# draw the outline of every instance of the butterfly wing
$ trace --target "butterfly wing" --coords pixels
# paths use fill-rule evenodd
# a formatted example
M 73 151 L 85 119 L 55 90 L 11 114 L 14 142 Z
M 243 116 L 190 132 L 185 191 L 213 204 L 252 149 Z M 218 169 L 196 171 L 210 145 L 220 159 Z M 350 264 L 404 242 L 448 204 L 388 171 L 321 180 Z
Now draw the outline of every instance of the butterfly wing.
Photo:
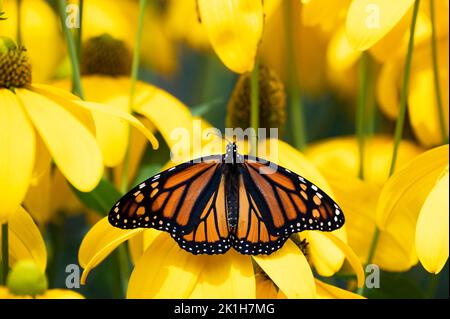
M 240 243 L 256 249 L 252 232 L 244 234 L 240 227 L 247 227 L 257 233 L 256 229 L 268 230 L 270 241 L 263 241 L 259 238 L 257 243 L 263 245 L 261 253 L 269 253 L 281 247 L 284 242 L 292 233 L 309 230 L 332 231 L 341 227 L 345 221 L 343 213 L 337 204 L 324 192 L 308 180 L 280 166 L 274 171 L 275 164 L 256 158 L 246 156 L 244 162 L 239 166 L 245 191 L 249 194 L 249 202 L 254 209 L 248 209 L 240 203 L 240 214 L 237 232 Z M 259 253 L 261 247 L 255 250 Z M 266 227 L 261 227 L 262 223 Z
M 242 173 L 239 178 L 239 211 L 237 227 L 232 237 L 232 244 L 234 249 L 243 254 L 249 254 L 253 255 L 260 254 L 269 254 L 280 248 L 288 238 L 290 236 L 284 235 L 276 235 L 272 232 L 270 232 L 266 223 L 268 216 L 265 215 L 269 210 L 266 204 L 261 197 L 259 192 L 254 185 L 245 181 L 246 177 Z
M 222 170 L 222 155 L 214 155 L 181 164 L 167 170 L 148 179 L 134 188 L 120 199 L 112 208 L 108 217 L 109 221 L 113 226 L 124 229 L 131 229 L 139 227 L 146 228 L 154 228 L 169 232 L 182 248 L 194 253 L 208 252 L 229 249 L 226 244 L 228 235 L 225 209 Z

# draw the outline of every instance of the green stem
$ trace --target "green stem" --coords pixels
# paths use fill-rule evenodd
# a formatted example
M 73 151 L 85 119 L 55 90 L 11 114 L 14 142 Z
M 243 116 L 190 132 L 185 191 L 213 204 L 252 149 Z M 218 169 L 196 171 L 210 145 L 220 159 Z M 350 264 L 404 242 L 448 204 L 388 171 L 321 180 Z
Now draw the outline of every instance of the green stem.
M 2 231 L 1 232 L 2 236 L 1 240 L 2 246 L 2 269 L 1 273 L 2 277 L 2 284 L 6 284 L 6 281 L 9 270 L 9 248 L 8 227 L 8 223 L 4 223 L 1 227 Z
M 394 139 L 394 146 L 392 158 L 389 173 L 389 177 L 394 173 L 398 153 L 398 149 L 400 144 L 403 132 L 404 122 L 406 111 L 406 103 L 408 94 L 410 73 L 414 44 L 414 36 L 420 0 L 416 0 L 414 4 L 413 14 L 410 29 L 409 41 L 408 46 L 403 77 L 403 84 L 401 92 L 399 113 L 396 124 Z M 366 264 L 371 264 L 376 251 L 380 233 L 378 228 L 376 228 L 371 244 Z M 365 292 L 365 287 L 357 291 L 363 296 Z
M 72 67 L 72 89 L 73 93 L 78 95 L 82 99 L 84 99 L 84 96 L 81 83 L 81 78 L 78 58 L 76 46 L 71 32 L 67 26 L 65 19 L 65 14 L 66 0 L 58 0 L 58 8 L 61 21 L 62 27 L 66 40 L 70 59 Z
M 140 57 L 142 34 L 144 17 L 145 13 L 145 9 L 147 5 L 147 0 L 140 0 L 139 5 L 139 11 L 138 24 L 133 55 L 132 67 L 131 74 L 131 84 L 129 100 L 129 107 L 130 111 L 133 109 L 136 86 L 138 75 L 140 61 Z M 127 151 L 124 159 L 122 171 L 120 192 L 124 193 L 127 191 L 129 182 L 129 151 Z
M 22 6 L 22 0 L 16 0 L 17 2 L 17 36 L 16 34 L 17 40 L 17 45 L 20 46 L 23 44 L 22 35 L 22 26 L 21 28 L 22 20 L 22 14 L 21 10 Z
M 251 76 L 251 98 L 250 121 L 250 125 L 253 130 L 255 135 L 251 138 L 252 142 L 252 154 L 256 156 L 257 154 L 257 143 L 259 123 L 259 102 L 260 104 L 259 97 L 259 62 L 260 61 L 256 60 Z
M 306 136 L 304 115 L 304 111 L 299 88 L 297 69 L 294 42 L 294 30 L 292 15 L 293 10 L 291 1 L 285 1 L 283 6 L 284 12 L 284 33 L 287 56 L 286 66 L 287 64 L 288 81 L 289 105 L 289 109 L 291 124 L 293 135 L 293 143 L 296 148 L 300 150 L 303 150 L 306 144 Z
M 83 14 L 84 2 L 83 0 L 79 0 L 79 26 L 76 36 L 77 34 L 76 41 L 77 53 L 78 61 L 82 62 L 81 61 L 82 47 L 82 29 L 83 23 L 82 25 L 83 18 L 82 20 Z
M 437 105 L 438 109 L 439 123 L 443 144 L 447 144 L 449 142 L 446 130 L 445 117 L 443 110 L 442 96 L 441 92 L 439 71 L 438 64 L 438 60 L 436 42 L 435 12 L 434 0 L 430 0 L 430 8 L 431 30 L 431 37 L 432 59 L 433 69 L 435 92 Z
M 359 178 L 364 180 L 364 160 L 365 138 L 365 112 L 367 97 L 367 91 L 368 67 L 367 62 L 368 58 L 366 52 L 363 52 L 360 59 L 359 68 L 359 84 L 358 103 L 356 115 L 356 134 L 358 139 L 359 159 Z

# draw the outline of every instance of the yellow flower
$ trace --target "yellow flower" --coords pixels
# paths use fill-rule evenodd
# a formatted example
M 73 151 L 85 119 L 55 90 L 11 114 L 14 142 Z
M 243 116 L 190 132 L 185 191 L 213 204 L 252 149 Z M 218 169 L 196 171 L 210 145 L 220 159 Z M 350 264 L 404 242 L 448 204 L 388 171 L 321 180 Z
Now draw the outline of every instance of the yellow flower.
M 42 0 L 23 0 L 21 7 L 21 28 L 22 40 L 28 51 L 33 67 L 33 82 L 41 82 L 49 80 L 55 73 L 55 69 L 59 64 L 64 54 L 64 44 L 60 29 L 60 21 L 46 1 Z M 0 22 L 0 35 L 9 37 L 16 40 L 17 26 L 17 1 L 13 0 L 5 0 L 3 9 L 5 13 L 3 17 L 6 19 Z
M 382 189 L 377 209 L 376 220 L 378 227 L 383 230 L 389 228 L 400 219 L 405 221 L 398 230 L 403 232 L 402 237 L 416 248 L 418 257 L 425 269 L 433 273 L 439 273 L 447 261 L 449 253 L 449 244 L 448 237 L 449 233 L 448 178 L 448 163 L 449 149 L 448 144 L 430 150 L 416 157 L 390 177 Z
M 135 41 L 134 36 L 129 36 L 136 34 L 137 29 L 138 1 L 130 0 L 117 1 L 97 0 L 92 0 L 84 2 L 83 17 L 83 41 L 106 33 L 111 35 L 120 40 L 124 41 L 130 49 L 134 49 Z M 148 31 L 148 36 L 143 35 L 141 46 L 141 58 L 144 65 L 164 75 L 170 75 L 176 70 L 176 52 L 174 46 L 164 28 L 162 16 L 158 15 L 157 10 L 150 2 L 145 13 L 143 29 Z
M 47 260 L 47 253 L 44 240 L 38 228 L 31 217 L 25 209 L 19 206 L 11 215 L 8 221 L 9 263 L 11 267 L 19 260 L 32 260 L 41 271 L 45 271 Z
M 263 33 L 264 15 L 263 1 L 245 0 L 198 0 L 199 14 L 207 35 L 215 52 L 226 66 L 231 70 L 237 73 L 243 73 L 251 71 L 253 68 L 259 45 Z
M 223 255 L 213 256 L 195 256 L 181 249 L 169 234 L 152 229 L 123 230 L 112 227 L 105 217 L 93 227 L 84 238 L 79 251 L 79 263 L 84 268 L 82 283 L 86 280 L 88 273 L 102 261 L 119 245 L 128 240 L 135 267 L 129 281 L 127 298 L 222 298 L 226 297 L 241 298 L 256 298 L 256 282 L 252 261 L 257 263 L 288 298 L 316 298 L 316 286 L 311 267 L 300 249 L 289 239 L 279 251 L 268 256 L 262 255 L 249 257 L 231 251 Z M 322 276 L 331 276 L 340 269 L 346 256 L 357 274 L 359 286 L 363 284 L 363 270 L 357 258 L 345 243 L 346 239 L 345 230 L 338 230 L 331 234 L 310 231 L 300 234 L 308 239 L 310 250 L 310 259 L 316 271 Z M 314 167 L 298 151 L 278 140 L 280 156 L 279 164 L 300 173 L 318 185 L 329 193 L 327 184 Z M 265 157 L 275 161 L 274 154 Z
M 81 101 L 75 96 L 65 91 L 50 86 L 31 83 L 31 69 L 24 50 L 16 47 L 8 38 L 0 38 L 0 115 L 0 147 L 2 151 L 0 158 L 0 222 L 6 221 L 9 215 L 16 210 L 24 198 L 34 174 L 38 176 L 43 172 L 42 168 L 48 167 L 48 162 L 52 159 L 61 172 L 74 187 L 84 192 L 91 191 L 98 183 L 103 173 L 102 154 L 93 133 L 94 129 L 92 114 L 98 114 L 113 121 L 119 118 L 139 128 L 149 139 L 154 140 L 154 136 L 138 121 L 129 114 L 94 103 Z
M 346 225 L 349 246 L 354 249 L 362 262 L 366 262 L 376 224 L 376 212 L 380 204 L 378 199 L 380 195 L 381 188 L 387 180 L 391 161 L 393 146 L 393 141 L 390 137 L 382 136 L 376 136 L 367 140 L 365 150 L 364 173 L 364 181 L 357 178 L 359 166 L 358 143 L 355 137 L 337 138 L 311 145 L 305 152 L 309 159 L 319 167 L 329 183 L 336 196 L 337 201 L 342 207 L 346 215 Z M 399 215 L 392 224 L 381 231 L 377 248 L 373 261 L 383 269 L 390 271 L 405 271 L 417 263 L 413 240 L 407 238 L 411 235 L 409 218 Z M 401 167 L 414 157 L 421 153 L 422 149 L 409 142 L 403 141 L 400 145 L 397 163 L 397 168 Z

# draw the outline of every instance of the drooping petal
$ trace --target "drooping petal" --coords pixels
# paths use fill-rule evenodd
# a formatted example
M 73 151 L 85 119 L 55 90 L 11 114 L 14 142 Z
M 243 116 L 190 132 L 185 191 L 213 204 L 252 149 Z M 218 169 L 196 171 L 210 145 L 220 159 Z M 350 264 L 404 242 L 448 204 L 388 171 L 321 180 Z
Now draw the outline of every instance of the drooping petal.
M 224 64 L 231 70 L 238 73 L 250 72 L 253 68 L 258 48 L 263 32 L 264 18 L 263 1 L 247 0 L 199 0 L 198 2 L 202 23 L 205 29 L 209 39 L 215 51 Z
M 329 45 L 327 49 L 327 63 L 330 68 L 330 72 L 341 72 L 349 69 L 354 66 L 361 54 L 361 52 L 357 50 L 353 49 L 349 43 L 345 33 L 345 29 L 341 28 L 334 34 L 330 41 Z
M 191 294 L 198 280 L 204 266 L 204 260 L 187 252 L 182 250 L 174 240 L 166 233 L 161 233 L 148 248 L 136 264 L 129 281 L 127 293 L 127 298 L 188 298 Z
M 82 191 L 90 191 L 97 185 L 103 173 L 103 169 L 101 153 L 94 136 L 76 118 L 63 108 L 50 99 L 44 96 L 25 89 L 17 89 L 16 92 L 24 107 L 45 143 L 56 164 L 69 181 L 77 188 Z
M 29 214 L 20 206 L 10 215 L 8 223 L 9 252 L 10 256 L 10 266 L 14 265 L 17 261 L 22 260 L 30 259 L 34 261 L 42 271 L 45 271 L 47 260 L 47 252 L 44 240 L 38 228 Z
M 434 76 L 432 62 L 431 47 L 428 42 L 414 51 L 408 99 L 408 104 L 409 118 L 414 132 L 421 144 L 429 147 L 435 145 L 442 143 L 442 137 L 434 81 Z M 449 90 L 447 89 L 449 85 L 449 78 L 448 74 L 449 64 L 448 60 L 449 50 L 448 36 L 446 39 L 438 42 L 437 47 L 439 74 L 439 83 L 441 90 L 442 108 L 445 134 L 448 136 L 449 121 Z
M 357 276 L 357 283 L 358 287 L 362 287 L 364 284 L 364 280 L 365 276 L 364 271 L 362 265 L 357 256 L 350 247 L 339 238 L 331 233 L 327 232 L 323 232 L 322 234 L 333 242 L 345 255 L 350 265 L 351 265 Z
M 317 290 L 317 297 L 321 299 L 366 299 L 360 295 L 356 294 L 344 289 L 331 285 L 325 283 L 317 279 L 315 279 L 316 286 Z
M 402 72 L 402 64 L 399 60 L 394 58 L 384 63 L 381 68 L 380 72 L 377 79 L 376 91 L 376 95 L 381 111 L 392 120 L 396 119 L 398 115 L 399 111 L 399 86 Z
M 147 84 L 141 83 L 137 83 L 135 100 L 133 106 L 133 110 L 149 119 L 161 134 L 171 149 L 176 141 L 174 134 L 176 135 L 177 130 L 187 130 L 188 135 L 192 137 L 192 122 L 193 118 L 188 108 L 180 101 L 170 94 L 163 90 Z
M 93 113 L 96 130 L 96 137 L 102 152 L 105 165 L 111 167 L 117 166 L 124 158 L 127 150 L 129 137 L 129 127 L 128 123 L 119 118 L 113 118 L 107 114 L 97 113 Z M 101 103 L 106 107 L 115 108 L 123 112 L 130 113 L 129 91 L 129 86 L 123 86 L 114 78 L 103 76 L 87 76 L 82 78 L 82 83 L 87 100 L 94 102 Z
M 346 22 L 347 35 L 353 47 L 358 50 L 366 50 L 374 45 L 396 26 L 396 25 L 408 11 L 414 2 L 414 0 L 400 0 L 396 1 L 384 0 L 353 0 L 348 10 Z
M 440 272 L 448 259 L 449 253 L 449 181 L 448 164 L 445 172 L 433 188 L 426 199 L 420 211 L 417 223 L 416 232 L 416 238 L 415 243 L 419 259 L 426 270 L 436 274 Z
M 100 263 L 119 245 L 130 238 L 143 231 L 145 229 L 139 228 L 131 230 L 125 230 L 116 228 L 109 224 L 108 218 L 104 216 L 98 223 L 94 225 L 86 235 L 81 243 L 78 255 L 79 263 L 84 269 L 81 279 L 81 283 L 84 284 L 90 271 Z
M 310 259 L 316 270 L 319 274 L 326 277 L 331 276 L 337 272 L 342 267 L 345 257 L 344 253 L 331 241 L 320 232 L 312 231 L 308 231 L 301 235 L 307 238 Z M 346 230 L 342 227 L 341 229 L 334 231 L 333 234 L 341 239 L 342 241 L 347 242 Z
M 299 248 L 290 240 L 288 240 L 281 249 L 268 256 L 262 255 L 253 256 L 253 258 L 257 263 L 271 279 L 288 298 L 315 298 L 316 294 L 314 279 L 311 269 L 305 257 Z
M 18 208 L 26 194 L 31 177 L 34 163 L 35 151 L 35 136 L 34 131 L 22 107 L 16 97 L 11 91 L 4 89 L 0 89 L 0 147 L 1 151 L 0 160 L 0 223 L 5 222 L 12 213 Z
M 253 299 L 256 297 L 255 278 L 251 257 L 242 255 L 234 251 L 230 251 L 225 254 L 213 256 L 201 256 L 204 265 L 198 281 L 190 298 L 216 298 L 220 299 L 227 298 Z
M 377 207 L 377 213 L 376 218 L 377 224 L 380 229 L 385 229 L 389 224 L 395 215 L 402 215 L 409 216 L 411 220 L 415 221 L 426 198 L 441 173 L 448 164 L 449 148 L 448 144 L 443 146 L 434 148 L 414 158 L 391 176 L 382 189 Z M 416 225 L 413 221 L 412 225 Z

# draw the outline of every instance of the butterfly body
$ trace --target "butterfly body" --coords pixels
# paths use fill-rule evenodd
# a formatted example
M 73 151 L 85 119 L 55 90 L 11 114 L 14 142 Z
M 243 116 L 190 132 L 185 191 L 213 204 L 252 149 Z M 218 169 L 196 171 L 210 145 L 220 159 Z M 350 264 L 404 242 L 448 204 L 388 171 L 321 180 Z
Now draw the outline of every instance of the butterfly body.
M 187 162 L 171 168 L 150 178 L 133 189 L 116 203 L 109 213 L 109 221 L 113 226 L 125 229 L 131 229 L 139 227 L 159 229 L 170 233 L 182 249 L 195 254 L 223 254 L 232 247 L 243 254 L 269 254 L 279 249 L 291 234 L 305 230 L 332 231 L 344 225 L 344 217 L 338 205 L 327 195 L 316 186 L 302 177 L 270 162 L 254 157 L 239 154 L 235 143 L 227 145 L 226 154 L 209 156 Z

